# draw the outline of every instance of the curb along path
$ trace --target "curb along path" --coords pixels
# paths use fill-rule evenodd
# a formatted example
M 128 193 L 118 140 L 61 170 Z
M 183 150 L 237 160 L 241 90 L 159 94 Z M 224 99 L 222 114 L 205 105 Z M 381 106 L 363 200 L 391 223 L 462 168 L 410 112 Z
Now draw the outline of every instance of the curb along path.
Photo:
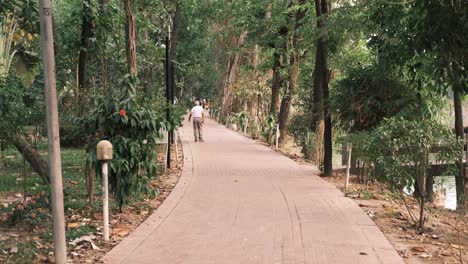
M 288 158 L 207 119 L 204 129 L 205 143 L 193 142 L 192 127 L 186 121 L 180 131 L 184 154 L 184 168 L 180 180 L 164 203 L 139 227 L 103 258 L 104 263 L 205 264 L 262 264 L 375 263 L 405 263 L 371 219 L 352 201 L 335 188 L 318 177 L 318 171 L 311 167 L 301 166 Z

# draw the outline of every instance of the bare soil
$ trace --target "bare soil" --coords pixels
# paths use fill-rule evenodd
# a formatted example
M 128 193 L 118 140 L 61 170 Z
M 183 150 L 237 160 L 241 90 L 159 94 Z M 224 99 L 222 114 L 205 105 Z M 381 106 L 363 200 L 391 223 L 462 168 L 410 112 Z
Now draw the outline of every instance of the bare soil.
M 183 158 L 182 149 L 178 150 L 179 157 L 175 157 L 175 147 L 172 148 L 173 157 L 171 167 L 150 184 L 158 188 L 158 195 L 153 199 L 146 199 L 133 203 L 125 208 L 124 212 L 112 211 L 110 217 L 111 239 L 107 242 L 103 240 L 102 231 L 102 211 L 86 207 L 67 215 L 67 235 L 74 230 L 89 230 L 89 232 L 78 235 L 76 239 L 67 241 L 68 263 L 99 263 L 103 255 L 109 251 L 148 218 L 168 196 L 177 183 L 181 174 L 183 166 Z M 22 222 L 10 228 L 0 227 L 0 263 L 55 263 L 53 255 L 53 247 L 50 230 L 50 217 L 45 217 L 45 225 L 33 226 L 26 222 Z M 16 198 L 10 193 L 1 193 L 0 201 L 4 202 Z M 158 158 L 159 167 L 164 169 L 165 159 L 165 153 L 159 153 Z M 75 184 L 69 182 L 63 184 Z
M 467 216 L 465 212 L 448 210 L 430 203 L 426 204 L 425 213 L 426 220 L 424 230 L 418 230 L 412 220 L 400 195 L 390 192 L 385 184 L 376 183 L 362 184 L 358 183 L 356 175 L 350 175 L 350 185 L 348 190 L 344 190 L 345 175 L 344 170 L 336 170 L 333 177 L 323 178 L 344 192 L 346 196 L 354 200 L 371 218 L 375 222 L 406 262 L 410 264 L 431 263 L 443 263 L 450 264 L 468 262 L 468 233 Z M 415 215 L 419 216 L 419 206 L 413 197 L 405 195 L 409 207 Z

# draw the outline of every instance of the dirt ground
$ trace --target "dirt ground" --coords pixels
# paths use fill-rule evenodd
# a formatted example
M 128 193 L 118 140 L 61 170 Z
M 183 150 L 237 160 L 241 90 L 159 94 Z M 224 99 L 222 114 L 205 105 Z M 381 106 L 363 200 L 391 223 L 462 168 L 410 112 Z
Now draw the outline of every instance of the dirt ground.
M 358 183 L 355 175 L 350 175 L 350 185 L 348 191 L 344 190 L 345 175 L 344 170 L 336 170 L 333 177 L 323 177 L 328 181 L 344 192 L 346 196 L 354 200 L 371 218 L 376 223 L 406 262 L 411 264 L 428 263 L 466 263 L 468 259 L 468 234 L 467 215 L 463 212 L 458 212 L 446 209 L 427 203 L 425 213 L 426 217 L 425 228 L 421 231 L 417 230 L 416 226 L 411 223 L 411 218 L 400 195 L 392 193 L 383 184 L 373 183 L 367 185 Z M 413 198 L 405 195 L 410 209 L 417 217 L 419 214 L 419 207 Z
M 110 217 L 110 241 L 104 242 L 102 235 L 102 211 L 87 207 L 74 211 L 71 215 L 67 215 L 66 226 L 68 235 L 73 232 L 75 239 L 67 241 L 68 263 L 99 263 L 102 256 L 109 251 L 149 217 L 168 196 L 179 180 L 183 166 L 183 156 L 179 141 L 178 157 L 173 156 L 171 168 L 159 176 L 157 180 L 150 183 L 158 188 L 158 195 L 153 199 L 144 199 L 126 207 L 123 213 L 112 211 Z M 46 212 L 43 221 L 49 222 L 42 226 L 36 226 L 31 231 L 31 225 L 24 221 L 10 228 L 1 227 L 0 231 L 0 263 L 54 263 L 52 238 L 49 232 L 50 226 L 50 213 Z M 0 201 L 4 203 L 10 199 L 12 203 L 17 199 L 23 199 L 12 194 L 1 193 Z M 165 168 L 165 153 L 159 153 L 158 158 L 158 167 Z M 31 197 L 35 202 L 42 197 Z M 171 153 L 176 153 L 174 146 Z M 65 185 L 75 183 L 64 182 Z

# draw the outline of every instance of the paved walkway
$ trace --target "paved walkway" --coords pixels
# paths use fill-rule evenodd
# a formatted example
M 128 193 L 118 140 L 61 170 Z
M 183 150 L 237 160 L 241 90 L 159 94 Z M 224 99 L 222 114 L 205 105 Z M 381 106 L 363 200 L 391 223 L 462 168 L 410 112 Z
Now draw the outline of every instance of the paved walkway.
M 317 176 L 318 171 L 312 167 L 305 167 L 210 120 L 205 125 L 205 143 L 193 142 L 192 127 L 186 122 L 180 133 L 183 143 L 185 157 L 184 170 L 178 184 L 165 202 L 134 232 L 104 257 L 105 263 L 204 264 L 297 264 L 308 263 L 312 264 L 327 263 L 337 264 L 350 263 L 404 263 L 395 250 L 372 221 L 352 200 L 345 198 L 341 192 Z

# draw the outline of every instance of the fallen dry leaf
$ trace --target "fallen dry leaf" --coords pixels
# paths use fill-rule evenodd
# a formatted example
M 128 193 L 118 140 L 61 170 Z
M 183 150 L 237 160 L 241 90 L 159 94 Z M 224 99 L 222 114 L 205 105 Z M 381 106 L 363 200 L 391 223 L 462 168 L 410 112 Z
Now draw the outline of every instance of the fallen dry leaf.
M 463 247 L 461 247 L 458 245 L 454 244 L 450 244 L 451 247 L 458 249 L 462 248 L 463 250 Z
M 128 234 L 128 230 L 126 226 L 122 224 L 116 224 L 113 228 L 112 233 L 113 235 L 120 236 L 124 236 Z
M 424 247 L 420 246 L 414 246 L 416 247 L 412 247 L 412 251 L 415 252 L 426 252 L 426 249 Z
M 77 185 L 80 183 L 76 181 L 69 180 L 69 183 L 73 185 Z
M 101 250 L 99 247 L 92 242 L 91 241 L 91 245 L 94 250 Z
M 74 245 L 73 246 L 79 243 L 84 242 L 88 242 L 92 243 L 93 239 L 97 238 L 93 235 L 88 235 L 90 236 L 83 236 L 79 238 L 77 238 L 71 242 L 70 241 L 70 245 Z
M 430 258 L 431 256 L 431 255 L 427 253 L 422 253 L 424 254 L 417 255 L 421 258 Z
M 94 214 L 93 212 L 93 216 L 95 220 L 102 220 L 103 218 L 102 213 L 95 212 Z
M 67 226 L 69 228 L 76 228 L 80 227 L 80 223 L 74 222 L 70 222 L 72 223 L 68 223 Z
M 14 246 L 16 247 L 12 247 L 9 252 L 10 254 L 14 254 L 18 253 L 18 247 Z

